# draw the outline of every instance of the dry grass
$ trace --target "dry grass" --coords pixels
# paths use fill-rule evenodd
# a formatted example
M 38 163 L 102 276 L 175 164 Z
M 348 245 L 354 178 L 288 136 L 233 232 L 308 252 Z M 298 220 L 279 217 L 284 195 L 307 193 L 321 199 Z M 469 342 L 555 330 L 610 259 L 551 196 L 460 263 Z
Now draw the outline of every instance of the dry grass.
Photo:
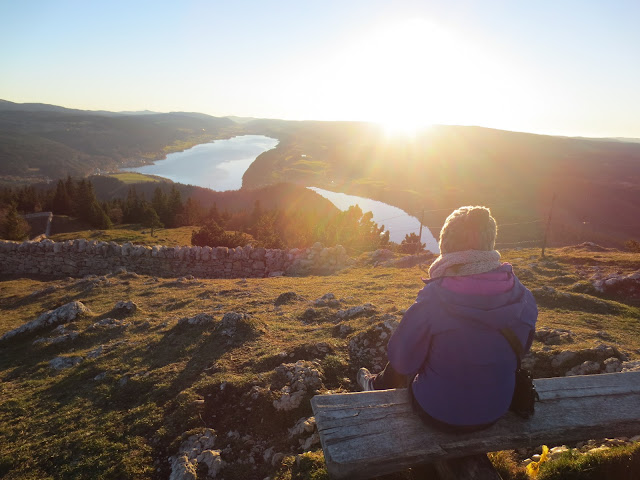
M 112 275 L 93 286 L 89 280 L 65 279 L 46 281 L 24 278 L 0 281 L 0 335 L 52 309 L 76 299 L 90 308 L 92 313 L 73 322 L 79 337 L 70 343 L 54 345 L 31 345 L 34 339 L 52 330 L 0 344 L 0 476 L 10 479 L 47 478 L 168 478 L 167 456 L 174 454 L 184 432 L 206 425 L 216 429 L 223 438 L 231 429 L 247 432 L 282 451 L 289 449 L 287 430 L 300 417 L 312 414 L 308 403 L 293 412 L 276 412 L 268 403 L 249 410 L 240 407 L 242 396 L 253 385 L 269 386 L 276 365 L 297 359 L 312 345 L 325 341 L 332 351 L 321 362 L 327 374 L 326 387 L 337 391 L 355 390 L 353 374 L 358 365 L 352 365 L 347 350 L 348 340 L 333 335 L 334 322 L 324 317 L 308 323 L 300 318 L 313 300 L 330 291 L 347 306 L 374 303 L 380 315 L 408 307 L 414 301 L 424 274 L 418 267 L 407 269 L 360 267 L 321 277 L 177 281 L 130 274 Z M 640 311 L 637 302 L 600 298 L 607 307 L 606 312 L 591 311 L 590 294 L 558 305 L 540 306 L 539 326 L 568 328 L 577 333 L 575 347 L 592 346 L 599 341 L 593 333 L 605 329 L 616 346 L 636 359 L 640 350 Z M 502 252 L 530 288 L 548 285 L 565 292 L 595 264 L 612 271 L 630 271 L 639 269 L 637 255 L 610 252 L 593 256 L 551 250 L 546 263 L 541 262 L 534 250 Z M 231 466 L 223 471 L 226 480 L 250 478 L 325 478 L 321 451 L 317 450 L 296 461 L 287 456 L 279 469 L 257 461 L 255 468 Z M 117 300 L 133 300 L 139 307 L 133 316 L 124 319 L 129 325 L 126 329 L 96 330 L 88 329 L 96 320 L 116 316 L 112 310 Z M 234 310 L 252 315 L 248 330 L 228 341 L 218 334 L 217 326 L 223 314 Z M 86 355 L 102 344 L 104 353 L 75 367 L 57 372 L 49 368 L 49 361 L 56 356 Z M 178 319 L 206 312 L 216 319 L 211 326 L 177 326 Z M 196 401 L 219 391 L 225 381 L 228 394 L 207 414 Z M 349 320 L 355 335 L 377 321 L 375 317 Z M 275 298 L 288 290 L 296 293 L 299 299 L 279 307 L 274 306 Z M 410 471 L 388 478 L 413 479 Z M 520 478 L 517 469 L 508 478 Z M 242 447 L 225 440 L 235 450 Z M 106 372 L 105 380 L 93 379 Z
M 121 244 L 129 242 L 135 244 L 177 246 L 191 245 L 191 234 L 198 227 L 187 226 L 176 228 L 167 229 L 163 228 L 158 228 L 154 230 L 154 236 L 151 236 L 151 229 L 135 224 L 121 225 L 116 228 L 105 230 L 87 230 L 56 234 L 51 236 L 52 240 L 57 242 L 75 239 L 85 239 L 103 241 L 113 241 Z

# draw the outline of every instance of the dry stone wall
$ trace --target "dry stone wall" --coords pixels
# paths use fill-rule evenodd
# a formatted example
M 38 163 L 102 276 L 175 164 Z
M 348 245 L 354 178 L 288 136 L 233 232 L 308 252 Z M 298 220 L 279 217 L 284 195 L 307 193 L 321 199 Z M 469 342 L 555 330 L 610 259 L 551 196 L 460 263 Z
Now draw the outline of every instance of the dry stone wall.
M 46 239 L 41 241 L 12 242 L 0 240 L 0 269 L 3 274 L 19 274 L 82 277 L 86 275 L 104 275 L 122 268 L 140 274 L 164 277 L 177 277 L 191 275 L 201 278 L 222 278 L 263 277 L 285 275 L 323 274 L 332 272 L 344 267 L 350 262 L 343 246 L 325 248 L 318 242 L 312 248 L 284 250 L 257 248 L 249 246 L 233 248 L 188 246 L 176 247 L 135 245 L 128 243 L 121 245 L 114 242 L 88 241 L 83 239 L 58 242 Z

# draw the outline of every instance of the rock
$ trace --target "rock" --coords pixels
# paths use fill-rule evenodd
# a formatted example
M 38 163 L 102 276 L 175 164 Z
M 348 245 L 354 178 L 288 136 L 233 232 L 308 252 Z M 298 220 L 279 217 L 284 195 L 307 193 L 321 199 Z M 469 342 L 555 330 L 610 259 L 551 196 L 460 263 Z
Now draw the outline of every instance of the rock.
M 104 329 L 126 328 L 129 324 L 121 320 L 116 319 L 112 318 L 105 318 L 94 323 L 88 328 L 89 330 Z
M 215 320 L 213 316 L 205 313 L 200 313 L 192 317 L 188 317 L 182 318 L 178 321 L 178 325 L 199 325 L 197 326 L 213 324 Z
M 355 318 L 361 316 L 371 316 L 376 313 L 377 309 L 372 303 L 367 303 L 360 306 L 356 306 L 349 308 L 345 310 L 340 310 L 336 313 L 336 317 L 342 320 Z
M 263 461 L 266 463 L 270 463 L 271 460 L 274 454 L 274 447 L 270 447 L 263 452 Z
M 566 372 L 565 376 L 584 375 L 595 374 L 600 372 L 601 368 L 601 363 L 594 361 L 588 361 L 588 360 Z
M 280 390 L 280 397 L 273 401 L 273 405 L 276 410 L 289 411 L 298 408 L 302 403 L 306 395 L 306 391 L 300 390 L 292 392 L 290 387 L 286 386 Z
M 604 278 L 599 278 L 594 275 L 593 285 L 598 292 L 620 296 L 627 298 L 640 298 L 640 270 L 627 275 L 619 274 L 612 274 Z
M 198 455 L 196 459 L 198 463 L 202 463 L 206 465 L 208 469 L 207 476 L 211 478 L 216 478 L 216 477 L 223 467 L 224 463 L 220 455 L 220 450 L 204 450 Z
M 573 335 L 571 331 L 563 329 L 551 329 L 543 327 L 537 330 L 535 334 L 535 340 L 548 345 L 556 345 L 564 343 L 569 343 L 573 342 Z
M 551 363 L 552 367 L 557 368 L 567 364 L 572 361 L 576 358 L 578 354 L 575 351 L 566 350 L 559 353 L 552 358 Z
M 131 301 L 118 301 L 113 308 L 113 312 L 119 315 L 130 315 L 134 313 L 138 308 L 137 304 Z
M 185 440 L 180 446 L 178 454 L 169 458 L 171 469 L 170 480 L 197 480 L 198 463 L 206 465 L 208 470 L 207 476 L 214 479 L 225 465 L 220 455 L 220 450 L 212 450 L 217 437 L 215 430 L 205 428 L 203 432 L 198 434 L 192 435 Z
M 289 438 L 294 438 L 301 435 L 306 432 L 311 433 L 316 429 L 315 417 L 311 417 L 303 417 L 299 419 L 293 427 L 289 429 Z
M 83 315 L 90 313 L 90 311 L 85 305 L 78 301 L 73 301 L 62 306 L 54 310 L 48 311 L 42 314 L 36 319 L 6 333 L 0 338 L 0 342 L 24 334 L 31 333 L 49 326 L 68 323 Z
M 318 432 L 314 432 L 310 437 L 303 441 L 301 439 L 301 450 L 304 451 L 308 451 L 313 445 L 317 445 L 320 444 L 320 440 Z
M 591 449 L 587 451 L 587 453 L 592 454 L 596 454 L 610 449 L 611 448 L 605 445 L 601 445 L 603 446 L 596 447 Z
M 275 467 L 279 466 L 284 458 L 285 458 L 285 454 L 280 452 L 276 452 L 272 457 L 271 461 L 271 465 Z
M 334 335 L 341 338 L 345 338 L 354 331 L 354 328 L 349 325 L 345 324 L 339 324 L 334 327 L 332 331 Z
M 313 307 L 327 307 L 336 308 L 340 306 L 340 300 L 336 299 L 334 293 L 327 293 L 313 302 Z
M 307 308 L 300 317 L 300 319 L 306 322 L 310 322 L 322 316 L 321 312 L 315 308 Z
M 348 345 L 348 349 L 352 364 L 359 367 L 364 366 L 370 369 L 374 369 L 374 373 L 378 373 L 387 362 L 386 347 L 388 340 L 397 327 L 399 322 L 391 318 L 377 324 L 351 338 Z
M 55 370 L 60 370 L 64 369 L 71 368 L 79 364 L 83 361 L 83 357 L 77 356 L 72 356 L 68 357 L 56 357 L 49 362 L 49 367 Z
M 231 338 L 235 337 L 239 334 L 242 333 L 246 334 L 250 332 L 260 332 L 264 330 L 259 324 L 253 321 L 251 315 L 243 313 L 231 312 L 226 312 L 223 317 L 217 328 L 219 328 L 220 334 Z
M 604 361 L 604 369 L 605 373 L 611 373 L 620 372 L 622 369 L 622 365 L 621 361 L 617 358 L 613 357 L 610 357 Z
M 75 340 L 79 336 L 78 332 L 72 331 L 67 333 L 64 329 L 60 332 L 63 334 L 55 337 L 45 338 L 40 338 L 34 341 L 33 344 L 34 345 L 43 343 L 49 345 L 57 344 Z
M 186 454 L 182 454 L 170 458 L 171 466 L 171 472 L 169 480 L 196 480 L 197 478 L 196 468 L 197 464 L 195 462 L 191 462 Z
M 322 373 L 317 369 L 315 364 L 307 361 L 300 360 L 293 364 L 282 364 L 275 369 L 277 375 L 283 380 L 284 386 L 277 393 L 278 397 L 273 402 L 273 406 L 278 410 L 285 411 L 289 411 L 299 407 L 308 394 L 312 394 L 322 387 Z
M 552 458 L 561 454 L 569 450 L 569 448 L 565 445 L 561 445 L 563 446 L 558 446 L 554 447 L 549 450 L 549 456 Z
M 293 302 L 297 300 L 298 299 L 298 295 L 294 292 L 292 291 L 288 291 L 290 292 L 285 292 L 279 295 L 275 301 L 274 304 L 275 306 L 279 306 Z
M 621 366 L 621 370 L 622 372 L 635 371 L 640 371 L 640 360 L 636 360 L 634 361 L 627 361 L 623 362 Z

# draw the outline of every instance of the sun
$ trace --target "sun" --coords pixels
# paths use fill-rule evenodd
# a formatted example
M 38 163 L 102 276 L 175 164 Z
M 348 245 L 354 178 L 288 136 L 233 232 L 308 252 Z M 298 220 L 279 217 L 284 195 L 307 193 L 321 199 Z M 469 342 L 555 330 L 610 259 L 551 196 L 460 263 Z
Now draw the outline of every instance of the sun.
M 436 123 L 451 106 L 444 101 L 458 85 L 451 75 L 457 68 L 459 45 L 449 33 L 440 27 L 423 19 L 411 19 L 375 29 L 363 37 L 347 54 L 350 59 L 350 70 L 360 72 L 356 76 L 360 89 L 359 95 L 370 97 L 371 103 L 364 108 L 370 119 L 381 124 L 388 134 L 409 135 L 426 126 Z
M 501 119 L 513 117 L 517 99 L 513 89 L 522 88 L 523 84 L 516 81 L 508 64 L 501 62 L 478 42 L 471 41 L 459 32 L 455 32 L 424 18 L 413 18 L 377 24 L 354 33 L 350 40 L 333 52 L 329 60 L 315 64 L 299 78 L 300 98 L 322 119 L 364 120 L 381 124 L 388 135 L 413 135 L 419 130 L 435 124 L 495 125 Z
M 433 124 L 424 118 L 412 116 L 410 111 L 406 116 L 391 117 L 381 121 L 375 122 L 380 125 L 386 137 L 405 137 L 410 138 L 415 137 L 420 133 L 430 128 Z

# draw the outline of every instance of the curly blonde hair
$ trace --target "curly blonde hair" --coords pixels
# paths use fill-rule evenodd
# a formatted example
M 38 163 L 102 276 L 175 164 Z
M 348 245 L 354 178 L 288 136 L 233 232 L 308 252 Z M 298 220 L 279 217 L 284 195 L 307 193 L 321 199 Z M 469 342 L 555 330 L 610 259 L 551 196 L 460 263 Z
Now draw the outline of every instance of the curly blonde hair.
M 463 206 L 452 212 L 447 218 L 440 232 L 439 246 L 441 254 L 449 253 L 468 250 L 494 250 L 497 233 L 497 224 L 488 207 L 480 206 Z

